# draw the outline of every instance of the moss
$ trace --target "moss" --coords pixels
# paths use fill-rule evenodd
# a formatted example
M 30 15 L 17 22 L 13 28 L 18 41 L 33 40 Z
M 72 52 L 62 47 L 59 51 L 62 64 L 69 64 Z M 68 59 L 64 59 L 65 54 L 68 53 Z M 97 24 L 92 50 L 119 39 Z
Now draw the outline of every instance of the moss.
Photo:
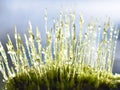
M 67 64 L 59 65 L 61 64 L 57 64 L 53 63 L 55 64 L 47 65 L 44 67 L 37 69 L 39 68 L 32 68 L 26 72 L 23 72 L 17 75 L 13 78 L 9 79 L 6 85 L 7 89 L 10 90 L 113 90 L 111 89 L 116 90 L 118 83 L 120 86 L 120 83 L 114 81 L 118 80 L 118 78 L 115 78 L 114 75 L 111 74 L 104 71 L 96 71 L 96 69 L 89 67 L 85 65 L 84 66 L 81 70 L 80 68 L 79 70 L 80 66 L 74 64 L 69 65 Z
M 8 37 L 8 42 L 6 43 L 7 51 L 8 52 L 5 51 L 3 46 L 1 42 L 0 43 L 0 73 L 2 73 L 3 79 L 6 83 L 5 87 L 9 90 L 111 90 L 111 89 L 119 86 L 120 75 L 116 76 L 112 75 L 112 71 L 114 60 L 117 41 L 119 30 L 113 26 L 109 19 L 104 25 L 99 25 L 97 21 L 92 21 L 87 25 L 85 29 L 83 28 L 84 22 L 83 18 L 81 15 L 79 19 L 79 26 L 78 30 L 80 30 L 78 34 L 76 32 L 77 28 L 75 27 L 78 25 L 76 22 L 76 18 L 77 20 L 75 13 L 62 14 L 62 11 L 60 14 L 60 20 L 54 20 L 54 24 L 51 29 L 48 29 L 47 22 L 47 14 L 46 12 L 45 18 L 46 42 L 45 47 L 42 46 L 43 41 L 40 33 L 38 27 L 36 29 L 36 34 L 33 33 L 33 31 L 31 23 L 29 21 L 28 35 L 25 34 L 25 42 L 22 40 L 20 35 L 17 31 L 16 26 L 15 29 L 15 47 L 9 35 L 7 35 Z M 12 65 L 13 66 L 9 65 L 9 60 L 10 62 L 11 60 Z M 9 55 L 10 60 L 8 59 L 7 55 Z

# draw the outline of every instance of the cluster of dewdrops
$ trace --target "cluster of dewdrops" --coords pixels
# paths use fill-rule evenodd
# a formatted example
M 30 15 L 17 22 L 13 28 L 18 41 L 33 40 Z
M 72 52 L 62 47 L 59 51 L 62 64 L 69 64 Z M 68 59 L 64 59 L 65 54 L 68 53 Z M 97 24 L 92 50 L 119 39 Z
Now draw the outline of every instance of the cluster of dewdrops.
M 41 66 L 54 60 L 55 61 L 59 62 L 60 64 L 64 63 L 69 64 L 80 63 L 78 64 L 82 66 L 82 65 L 86 64 L 99 70 L 104 70 L 110 72 L 112 71 L 112 69 L 114 61 L 116 45 L 118 36 L 119 30 L 116 30 L 114 26 L 110 23 L 109 19 L 108 22 L 104 23 L 103 28 L 95 22 L 90 22 L 87 27 L 87 29 L 85 32 L 83 27 L 84 23 L 84 20 L 82 15 L 80 15 L 79 20 L 79 33 L 77 38 L 76 31 L 76 17 L 75 13 L 69 13 L 65 14 L 64 16 L 62 12 L 60 12 L 59 22 L 58 20 L 53 20 L 54 24 L 52 28 L 49 30 L 47 26 L 48 22 L 47 15 L 47 11 L 45 14 L 45 24 L 46 38 L 46 43 L 45 47 L 42 47 L 42 42 L 40 34 L 38 27 L 36 27 L 36 34 L 33 34 L 32 30 L 32 26 L 30 22 L 29 23 L 29 31 L 28 29 L 29 36 L 25 35 L 24 34 L 25 39 L 25 43 L 21 40 L 21 36 L 17 32 L 16 26 L 15 29 L 15 41 L 16 46 L 14 46 L 8 34 L 8 41 L 6 45 L 7 47 L 7 53 L 5 50 L 1 42 L 0 43 L 0 71 L 2 74 L 4 79 L 3 80 L 5 81 L 13 77 L 17 74 L 21 72 L 29 70 L 28 68 L 34 67 L 39 68 Z M 9 61 L 11 61 L 13 65 L 11 67 L 8 62 Z M 7 55 L 9 55 L 11 59 L 9 60 L 8 59 Z

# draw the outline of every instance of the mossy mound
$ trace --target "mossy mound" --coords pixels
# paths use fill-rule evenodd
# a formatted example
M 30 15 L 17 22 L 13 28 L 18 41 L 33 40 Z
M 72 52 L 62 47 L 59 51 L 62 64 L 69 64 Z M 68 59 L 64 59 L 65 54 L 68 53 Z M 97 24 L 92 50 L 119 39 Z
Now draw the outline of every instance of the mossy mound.
M 81 65 L 77 64 L 66 64 L 60 63 L 58 64 L 53 62 L 52 64 L 41 65 L 37 68 L 32 67 L 32 68 L 19 74 L 7 81 L 7 82 L 5 86 L 6 88 L 7 86 L 7 90 L 117 90 L 118 85 L 120 85 L 120 83 L 117 81 L 120 80 L 120 76 L 116 77 L 110 73 L 108 73 L 104 71 L 99 71 L 86 65 L 83 66 L 85 67 L 81 67 Z

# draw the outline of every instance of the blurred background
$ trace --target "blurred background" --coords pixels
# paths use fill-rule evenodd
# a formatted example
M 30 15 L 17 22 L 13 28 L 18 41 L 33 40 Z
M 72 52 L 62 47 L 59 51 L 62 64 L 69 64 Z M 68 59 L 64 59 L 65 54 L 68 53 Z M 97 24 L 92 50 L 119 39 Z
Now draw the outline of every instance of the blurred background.
M 93 18 L 95 19 L 97 18 L 99 22 L 106 21 L 108 17 L 110 17 L 115 26 L 119 28 L 120 26 L 120 1 L 118 0 L 73 0 L 75 1 L 71 0 L 0 0 L 0 40 L 4 46 L 7 41 L 7 36 L 5 35 L 9 34 L 13 41 L 14 43 L 14 26 L 16 25 L 18 31 L 23 38 L 24 33 L 27 33 L 28 25 L 28 21 L 30 20 L 33 26 L 33 32 L 35 32 L 36 25 L 37 26 L 38 26 L 40 30 L 43 42 L 42 43 L 44 46 L 45 42 L 45 26 L 44 15 L 44 11 L 47 7 L 48 17 L 48 28 L 50 29 L 53 23 L 53 18 L 58 18 L 60 10 L 64 11 L 62 12 L 66 12 L 75 11 L 76 15 L 83 14 L 85 21 L 85 23 L 88 23 L 89 20 Z M 113 69 L 113 73 L 120 73 L 120 35 L 119 35 L 116 52 L 115 61 Z M 0 77 L 0 87 L 2 86 L 2 80 Z M 1 75 L 0 76 L 1 77 L 2 77 Z

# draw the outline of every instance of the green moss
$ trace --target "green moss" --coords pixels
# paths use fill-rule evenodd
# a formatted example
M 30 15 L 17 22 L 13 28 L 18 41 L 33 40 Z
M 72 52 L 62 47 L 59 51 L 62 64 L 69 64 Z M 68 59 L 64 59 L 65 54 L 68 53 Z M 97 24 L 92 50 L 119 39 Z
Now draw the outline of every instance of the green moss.
M 3 79 L 3 81 L 5 81 L 7 90 L 63 90 L 109 90 L 113 89 L 119 85 L 120 76 L 112 75 L 112 71 L 114 62 L 115 53 L 119 30 L 113 26 L 113 25 L 110 21 L 104 22 L 104 25 L 99 25 L 99 23 L 93 20 L 87 25 L 85 29 L 83 28 L 84 22 L 84 20 L 82 16 L 80 16 L 79 25 L 80 28 L 77 29 L 76 27 L 79 23 L 76 23 L 76 18 L 77 20 L 75 13 L 62 14 L 62 12 L 60 12 L 60 19 L 58 20 L 54 20 L 54 24 L 51 29 L 48 29 L 47 22 L 47 15 L 45 15 L 45 29 L 46 41 L 45 47 L 42 47 L 43 40 L 42 39 L 38 27 L 36 27 L 36 33 L 35 35 L 32 31 L 32 26 L 30 22 L 29 21 L 28 35 L 24 34 L 25 40 L 25 42 L 23 42 L 20 35 L 17 31 L 16 26 L 15 29 L 15 47 L 11 40 L 9 35 L 7 35 L 8 37 L 8 41 L 6 45 L 8 51 L 6 52 L 1 42 L 0 43 L 0 73 L 2 73 Z M 77 36 L 76 30 L 80 30 Z M 12 62 L 12 66 L 8 64 Z M 6 56 L 9 55 L 9 57 Z
M 117 84 L 120 84 L 115 80 L 120 80 L 120 76 L 119 78 L 113 77 L 115 76 L 110 73 L 108 73 L 104 71 L 96 71 L 96 69 L 89 67 L 85 65 L 84 66 L 81 70 L 80 68 L 81 68 L 79 64 L 64 64 L 54 63 L 50 65 L 46 65 L 40 68 L 35 68 L 33 67 L 29 70 L 25 72 L 23 72 L 17 75 L 13 78 L 9 79 L 7 83 L 6 84 L 7 89 L 10 90 L 111 90 L 117 88 Z

